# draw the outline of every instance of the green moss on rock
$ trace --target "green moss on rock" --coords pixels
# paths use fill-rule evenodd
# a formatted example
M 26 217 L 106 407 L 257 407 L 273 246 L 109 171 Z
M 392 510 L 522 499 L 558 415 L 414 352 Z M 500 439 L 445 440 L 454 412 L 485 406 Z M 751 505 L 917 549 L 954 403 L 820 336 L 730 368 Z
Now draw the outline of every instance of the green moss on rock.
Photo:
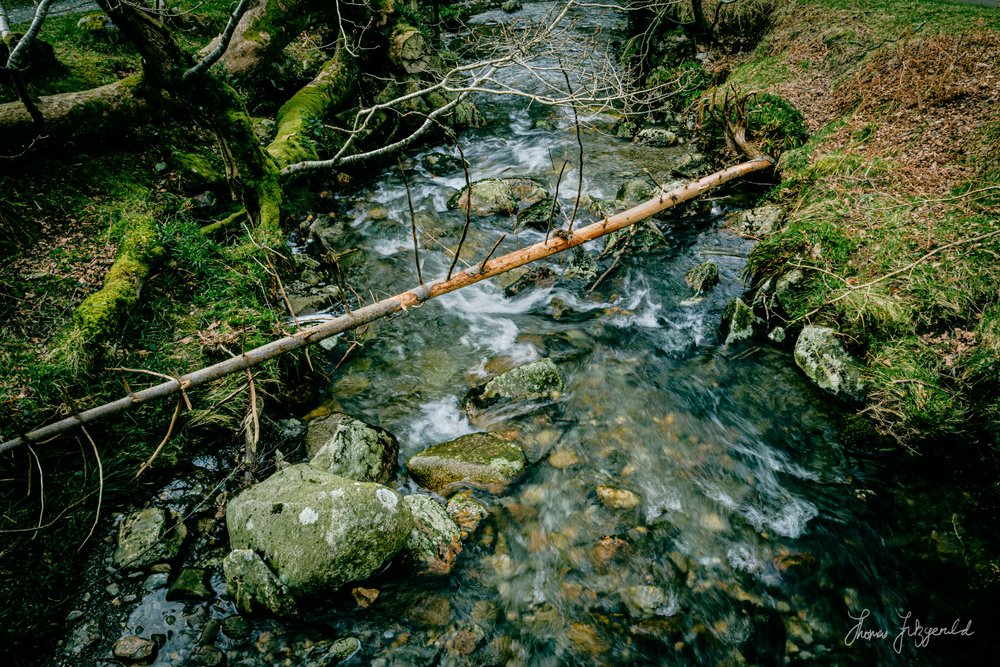
M 480 386 L 470 390 L 465 399 L 465 409 L 473 416 L 489 408 L 499 405 L 516 402 L 544 400 L 556 400 L 561 396 L 563 389 L 563 381 L 558 369 L 551 359 L 546 358 L 520 366 L 497 376 Z
M 377 484 L 357 482 L 326 472 L 307 464 L 298 464 L 279 471 L 263 482 L 243 492 L 230 502 L 226 516 L 231 545 L 235 549 L 252 549 L 260 554 L 295 596 L 312 596 L 330 592 L 349 582 L 368 577 L 399 552 L 407 540 L 413 524 L 410 511 L 397 492 Z
M 240 613 L 250 616 L 272 616 L 280 618 L 295 618 L 298 614 L 297 605 L 288 588 L 282 584 L 262 559 L 254 551 L 246 549 L 237 549 L 228 554 L 223 561 L 227 595 L 232 599 Z M 229 637 L 236 633 L 226 630 L 227 625 L 224 620 L 223 627 Z M 236 625 L 230 620 L 229 626 Z
M 119 530 L 117 546 L 112 559 L 113 565 L 118 568 L 143 569 L 155 564 L 170 561 L 177 557 L 187 533 L 185 526 L 176 514 L 160 508 L 147 508 L 128 516 L 123 520 Z
M 505 441 L 486 433 L 475 433 L 429 447 L 410 458 L 406 465 L 410 476 L 422 487 L 438 493 L 443 493 L 463 482 L 495 492 L 501 492 L 520 477 L 524 472 L 527 462 L 524 452 L 517 444 Z
M 305 441 L 311 464 L 329 472 L 358 481 L 386 483 L 394 476 L 398 459 L 399 443 L 393 435 L 384 429 L 364 422 L 345 414 L 338 413 L 311 421 Z

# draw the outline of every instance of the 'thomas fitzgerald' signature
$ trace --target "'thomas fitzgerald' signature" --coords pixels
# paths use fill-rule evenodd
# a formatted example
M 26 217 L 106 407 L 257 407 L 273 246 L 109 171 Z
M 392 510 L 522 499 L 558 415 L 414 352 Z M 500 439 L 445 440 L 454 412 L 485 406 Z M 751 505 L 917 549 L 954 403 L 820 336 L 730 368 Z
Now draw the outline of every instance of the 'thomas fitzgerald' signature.
M 964 627 L 960 627 L 960 619 L 956 619 L 950 627 L 944 626 L 923 626 L 918 619 L 912 618 L 912 612 L 908 612 L 904 615 L 898 615 L 903 620 L 899 630 L 893 641 L 893 648 L 897 654 L 901 653 L 906 639 L 912 639 L 915 646 L 919 648 L 926 647 L 933 636 L 971 636 L 975 633 L 971 628 L 972 620 L 968 621 Z M 857 616 L 848 612 L 849 617 L 857 622 L 850 630 L 845 637 L 845 644 L 850 647 L 858 640 L 888 639 L 890 635 L 889 631 L 882 629 L 865 627 L 865 622 L 870 615 L 870 611 L 866 608 Z

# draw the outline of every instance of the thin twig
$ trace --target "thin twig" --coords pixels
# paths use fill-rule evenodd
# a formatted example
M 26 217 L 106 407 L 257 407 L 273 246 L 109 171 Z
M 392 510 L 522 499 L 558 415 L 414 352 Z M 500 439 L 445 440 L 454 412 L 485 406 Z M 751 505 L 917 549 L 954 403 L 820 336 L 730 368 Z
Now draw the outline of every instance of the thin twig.
M 410 217 L 413 245 L 415 264 L 418 280 L 418 284 L 423 285 L 423 281 L 421 269 L 415 215 L 411 193 L 406 172 L 402 163 L 401 159 L 397 158 L 398 163 L 406 193 Z
M 39 518 L 31 539 L 34 540 L 42 526 L 45 506 L 44 477 L 43 470 L 39 458 L 33 448 L 28 444 L 28 450 L 34 460 L 38 470 L 39 478 L 40 502 Z
M 178 399 L 166 433 L 162 440 L 148 459 L 139 469 L 132 479 L 138 479 L 144 471 L 150 467 L 170 438 L 178 418 L 181 406 L 181 400 Z
M 582 195 L 584 164 L 584 151 L 578 109 L 574 103 L 572 107 L 579 153 L 578 176 L 578 188 L 575 201 L 574 206 L 568 227 L 569 232 L 572 232 L 576 217 L 578 212 L 580 200 Z M 563 66 L 561 57 L 559 63 L 570 97 L 574 95 L 567 71 Z
M 81 425 L 81 430 L 90 444 L 94 454 L 97 464 L 99 476 L 99 485 L 97 506 L 95 512 L 94 520 L 88 533 L 78 548 L 78 551 L 82 550 L 93 534 L 99 522 L 103 498 L 104 480 L 102 462 L 95 442 L 85 427 Z M 178 409 L 180 402 L 178 401 Z
M 548 242 L 551 230 L 551 226 L 558 200 L 561 182 L 565 169 L 569 162 L 564 160 L 559 172 L 552 204 L 546 224 L 546 230 L 545 241 Z
M 247 479 L 252 480 L 256 466 L 256 455 L 260 432 L 260 425 L 257 407 L 257 396 L 254 379 L 251 369 L 247 368 L 250 397 L 250 405 L 245 434 Z M 252 425 L 252 432 L 250 428 Z
M 465 158 L 464 152 L 456 136 L 455 143 L 459 151 L 460 157 L 462 161 L 463 169 L 466 185 L 465 221 L 459 243 L 448 271 L 446 280 L 450 280 L 461 253 L 471 221 L 472 188 L 470 174 L 468 164 Z
M 587 292 L 588 295 L 592 293 L 601 283 L 616 267 L 632 242 L 634 235 L 630 234 L 616 255 L 612 263 L 608 268 L 590 287 Z
M 492 247 L 480 264 L 479 267 L 479 273 L 483 273 L 485 269 L 487 263 L 501 243 L 506 237 L 506 234 L 502 234 L 497 240 Z

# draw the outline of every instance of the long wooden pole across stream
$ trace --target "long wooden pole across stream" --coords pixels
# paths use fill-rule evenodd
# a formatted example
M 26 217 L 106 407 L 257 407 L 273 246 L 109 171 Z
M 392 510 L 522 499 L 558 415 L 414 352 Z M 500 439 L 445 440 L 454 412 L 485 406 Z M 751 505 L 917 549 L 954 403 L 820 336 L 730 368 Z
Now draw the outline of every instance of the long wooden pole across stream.
M 76 414 L 0 444 L 0 454 L 28 444 L 39 444 L 82 425 L 120 413 L 134 406 L 170 396 L 182 390 L 194 388 L 229 374 L 240 371 L 290 351 L 301 348 L 467 286 L 574 247 L 632 225 L 660 212 L 699 196 L 716 187 L 774 166 L 770 158 L 757 158 L 722 170 L 670 191 L 662 191 L 655 197 L 634 207 L 569 233 L 554 235 L 550 239 L 490 260 L 454 275 L 451 279 L 423 285 L 363 307 L 310 328 L 302 330 L 224 361 L 130 394 L 120 399 Z

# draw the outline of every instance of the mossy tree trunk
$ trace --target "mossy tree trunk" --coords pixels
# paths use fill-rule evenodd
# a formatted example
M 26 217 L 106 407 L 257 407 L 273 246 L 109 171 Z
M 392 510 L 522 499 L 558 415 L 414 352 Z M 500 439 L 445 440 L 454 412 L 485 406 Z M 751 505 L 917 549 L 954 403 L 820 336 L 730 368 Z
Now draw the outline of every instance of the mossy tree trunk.
M 243 100 L 231 85 L 210 74 L 185 76 L 194 59 L 181 48 L 167 28 L 143 9 L 111 0 L 97 2 L 142 54 L 147 95 L 155 96 L 166 106 L 191 114 L 212 131 L 218 141 L 231 190 L 243 201 L 257 245 L 273 247 L 282 243 L 280 227 L 283 193 L 279 167 L 318 156 L 310 128 L 321 123 L 327 112 L 345 100 L 354 82 L 353 67 L 343 48 L 326 63 L 317 77 L 284 104 L 277 114 L 278 136 L 266 150 L 259 143 Z M 67 331 L 60 338 L 54 351 L 77 373 L 88 368 L 95 346 L 115 332 L 123 316 L 138 300 L 143 283 L 162 253 L 154 218 L 138 216 L 126 231 L 117 259 L 105 279 L 102 289 L 88 297 L 78 308 Z M 122 91 L 138 85 L 139 78 L 51 102 L 50 108 L 67 109 L 57 116 L 61 123 L 84 120 L 84 114 L 93 114 L 94 106 L 79 101 L 105 101 L 107 106 L 129 113 L 142 105 L 135 96 Z

